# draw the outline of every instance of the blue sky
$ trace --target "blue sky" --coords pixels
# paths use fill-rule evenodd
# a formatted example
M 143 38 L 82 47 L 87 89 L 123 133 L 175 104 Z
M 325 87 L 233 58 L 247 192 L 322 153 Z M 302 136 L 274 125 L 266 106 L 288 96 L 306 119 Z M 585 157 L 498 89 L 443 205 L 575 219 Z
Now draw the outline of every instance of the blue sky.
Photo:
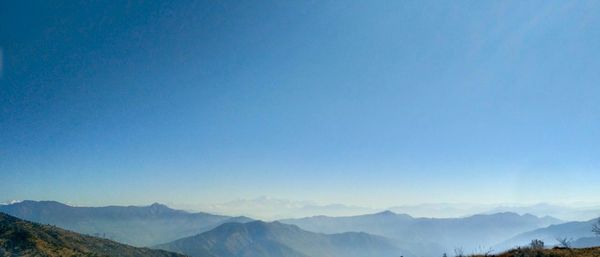
M 153 2 L 91 1 L 59 3 L 14 1 L 0 3 L 0 45 L 3 61 L 0 82 L 0 199 L 50 199 L 86 205 L 122 204 L 218 202 L 262 196 L 376 207 L 429 202 L 515 203 L 597 201 L 600 161 L 600 28 L 600 3 L 591 1 L 261 1 L 257 2 L 211 1 L 157 3 Z

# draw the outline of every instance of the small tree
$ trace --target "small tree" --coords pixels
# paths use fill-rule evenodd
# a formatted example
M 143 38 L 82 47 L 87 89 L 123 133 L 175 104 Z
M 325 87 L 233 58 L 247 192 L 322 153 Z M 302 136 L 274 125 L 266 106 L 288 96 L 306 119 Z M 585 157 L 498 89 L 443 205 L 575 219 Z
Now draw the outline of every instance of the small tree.
M 593 233 L 597 235 L 595 236 L 600 236 L 600 217 L 594 225 L 593 224 L 592 231 Z
M 461 248 L 456 248 L 454 249 L 455 255 L 455 257 L 463 257 L 465 256 L 464 253 L 463 249 Z
M 535 239 L 531 241 L 530 246 L 532 249 L 536 250 L 540 250 L 544 249 L 544 242 L 541 240 Z
M 560 246 L 562 247 L 570 250 L 571 248 L 571 244 L 573 240 L 569 238 L 557 238 L 556 240 L 558 241 Z

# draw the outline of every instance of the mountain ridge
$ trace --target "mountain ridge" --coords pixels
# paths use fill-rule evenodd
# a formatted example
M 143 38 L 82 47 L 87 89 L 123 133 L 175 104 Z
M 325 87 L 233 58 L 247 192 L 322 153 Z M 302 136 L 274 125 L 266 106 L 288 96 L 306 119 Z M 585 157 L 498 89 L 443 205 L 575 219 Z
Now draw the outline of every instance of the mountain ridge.
M 255 257 L 341 257 L 347 256 L 352 257 L 385 256 L 410 256 L 411 254 L 396 247 L 391 240 L 381 237 L 358 232 L 350 232 L 331 235 L 306 231 L 297 226 L 276 222 L 253 221 L 246 223 L 225 223 L 210 231 L 190 237 L 184 238 L 165 244 L 156 246 L 156 248 L 187 254 L 193 257 L 215 256 L 224 257 L 232 257 L 236 256 Z
M 81 256 L 92 257 L 94 256 L 113 257 L 186 257 L 183 255 L 165 251 L 146 248 L 138 248 L 122 244 L 105 239 L 83 235 L 49 225 L 44 225 L 23 220 L 16 217 L 0 212 L 0 256 L 13 256 L 30 257 L 37 256 L 58 257 L 66 256 L 77 257 Z
M 163 204 L 155 203 L 148 206 L 120 206 L 84 207 L 72 206 L 54 201 L 35 201 L 27 200 L 12 204 L 0 206 L 1 211 L 16 217 L 35 222 L 54 225 L 83 234 L 94 235 L 101 235 L 116 241 L 136 246 L 149 246 L 171 241 L 180 238 L 196 234 L 200 232 L 207 231 L 221 224 L 232 221 L 246 222 L 252 220 L 245 217 L 231 217 L 200 212 L 194 213 L 172 209 Z
M 510 212 L 505 212 L 493 214 L 478 214 L 463 218 L 415 218 L 406 214 L 397 214 L 391 211 L 386 211 L 378 213 L 363 215 L 340 217 L 317 216 L 298 219 L 279 220 L 287 224 L 294 224 L 308 231 L 324 233 L 338 233 L 350 231 L 360 231 L 382 236 L 396 240 L 398 244 L 404 246 L 408 250 L 418 255 L 433 256 L 441 255 L 445 252 L 450 252 L 457 247 L 463 247 L 465 251 L 475 252 L 486 246 L 491 247 L 506 239 L 523 232 L 561 222 L 560 220 L 550 217 L 542 218 L 529 214 L 522 215 Z

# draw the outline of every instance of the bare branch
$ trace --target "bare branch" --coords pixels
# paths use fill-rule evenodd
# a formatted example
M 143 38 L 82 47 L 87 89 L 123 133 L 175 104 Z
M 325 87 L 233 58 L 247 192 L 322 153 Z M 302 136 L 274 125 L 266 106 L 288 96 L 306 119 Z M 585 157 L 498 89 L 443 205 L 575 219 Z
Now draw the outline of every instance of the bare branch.
M 560 246 L 565 248 L 567 249 L 571 249 L 571 244 L 573 240 L 574 239 L 568 238 L 556 238 L 556 239 L 559 243 Z
M 465 256 L 462 247 L 460 248 L 456 248 L 454 249 L 455 257 L 463 257 Z
M 592 231 L 593 233 L 597 235 L 595 236 L 600 236 L 600 217 L 594 225 L 593 224 Z

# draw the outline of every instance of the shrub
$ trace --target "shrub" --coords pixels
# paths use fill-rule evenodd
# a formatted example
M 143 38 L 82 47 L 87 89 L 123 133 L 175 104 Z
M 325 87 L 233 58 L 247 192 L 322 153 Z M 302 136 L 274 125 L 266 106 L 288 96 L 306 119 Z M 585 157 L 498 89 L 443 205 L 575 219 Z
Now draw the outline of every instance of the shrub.
M 540 240 L 536 239 L 535 239 L 531 241 L 530 245 L 531 249 L 535 250 L 539 250 L 544 249 L 544 242 Z

